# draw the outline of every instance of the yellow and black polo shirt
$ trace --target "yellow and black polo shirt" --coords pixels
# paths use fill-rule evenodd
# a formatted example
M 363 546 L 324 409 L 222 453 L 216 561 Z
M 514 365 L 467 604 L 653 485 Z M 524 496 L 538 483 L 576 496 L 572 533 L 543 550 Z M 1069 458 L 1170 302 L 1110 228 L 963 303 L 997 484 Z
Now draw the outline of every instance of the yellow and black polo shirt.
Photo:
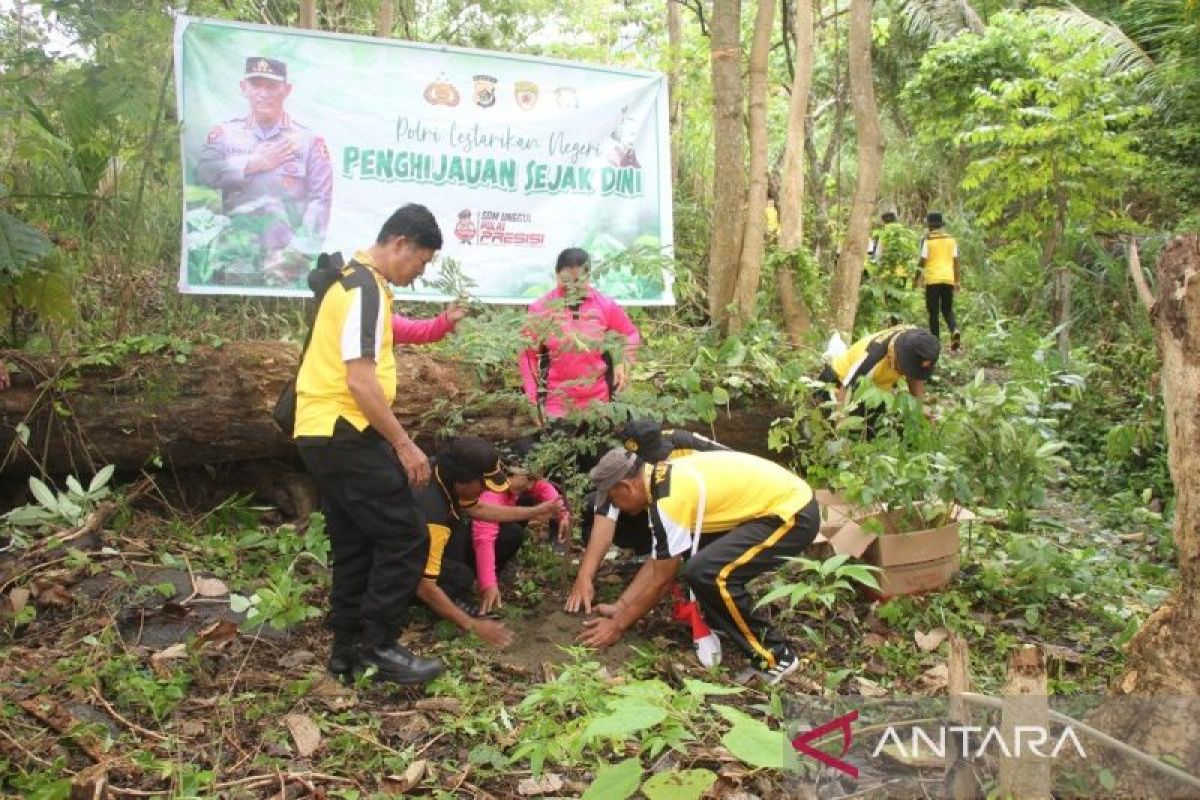
M 652 556 L 658 560 L 690 553 L 695 535 L 712 535 L 724 533 L 752 520 L 775 515 L 787 525 L 813 499 L 813 492 L 805 481 L 788 470 L 768 460 L 735 451 L 712 451 L 685 456 L 673 461 L 647 466 L 645 478 L 650 496 L 649 517 L 653 543 Z M 696 531 L 698 519 L 701 527 Z
M 921 244 L 920 256 L 924 261 L 924 285 L 951 284 L 955 283 L 954 262 L 958 255 L 957 241 L 940 228 L 929 232 Z
M 453 533 L 460 532 L 469 536 L 470 519 L 461 510 L 463 506 L 454 495 L 452 486 L 442 479 L 439 468 L 433 463 L 431 481 L 424 488 L 413 491 L 416 502 L 424 517 L 430 538 L 430 546 L 423 577 L 435 581 L 440 577 L 444 551 Z
M 358 431 L 366 429 L 369 423 L 348 389 L 346 362 L 365 357 L 375 360 L 377 378 L 389 405 L 395 397 L 397 380 L 391 324 L 392 295 L 386 279 L 376 270 L 369 256 L 360 250 L 321 299 L 310 342 L 298 374 L 295 437 L 332 437 L 338 419 L 343 418 Z
M 842 387 L 849 388 L 861 378 L 867 375 L 881 390 L 892 390 L 903 375 L 899 370 L 894 350 L 897 338 L 903 333 L 917 328 L 912 325 L 900 325 L 864 337 L 857 341 L 842 354 L 831 361 L 830 366 Z
M 729 452 L 730 448 L 703 436 L 684 430 L 666 429 L 661 432 L 661 443 L 671 449 L 663 460 L 670 461 L 699 452 Z M 620 511 L 605 496 L 594 510 L 595 514 L 607 517 L 615 521 L 620 517 Z M 639 452 L 639 448 L 634 440 L 625 441 L 625 447 L 632 452 Z M 648 454 L 638 454 L 645 459 Z

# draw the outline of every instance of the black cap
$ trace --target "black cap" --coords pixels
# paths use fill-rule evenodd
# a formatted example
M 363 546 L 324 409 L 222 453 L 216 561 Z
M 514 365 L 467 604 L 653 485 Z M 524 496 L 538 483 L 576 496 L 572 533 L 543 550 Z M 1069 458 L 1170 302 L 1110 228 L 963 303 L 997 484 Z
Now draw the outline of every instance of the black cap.
M 939 212 L 931 212 L 927 214 L 927 226 L 930 228 L 941 228 L 944 224 L 943 215 Z
M 927 330 L 919 328 L 899 333 L 894 346 L 895 357 L 899 371 L 907 377 L 919 380 L 927 380 L 935 368 L 940 352 L 940 341 Z
M 534 446 L 534 441 L 532 437 L 526 436 L 500 445 L 499 450 L 502 463 L 509 471 L 527 473 L 533 472 L 532 457 Z
M 466 483 L 481 478 L 488 489 L 498 492 L 508 490 L 508 479 L 500 460 L 499 454 L 493 445 L 480 437 L 466 436 L 453 439 L 437 453 L 436 460 L 442 474 L 449 482 Z
M 636 454 L 644 461 L 652 464 L 666 459 L 670 453 L 670 446 L 665 444 L 662 439 L 662 426 L 658 421 L 647 419 L 629 421 L 619 432 L 625 449 Z
M 887 211 L 882 214 L 881 218 L 884 223 L 891 223 L 897 221 L 897 216 L 895 212 L 891 211 Z
M 245 64 L 245 73 L 244 78 L 264 78 L 280 82 L 287 82 L 287 68 L 285 63 L 279 60 L 255 56 L 247 57 Z

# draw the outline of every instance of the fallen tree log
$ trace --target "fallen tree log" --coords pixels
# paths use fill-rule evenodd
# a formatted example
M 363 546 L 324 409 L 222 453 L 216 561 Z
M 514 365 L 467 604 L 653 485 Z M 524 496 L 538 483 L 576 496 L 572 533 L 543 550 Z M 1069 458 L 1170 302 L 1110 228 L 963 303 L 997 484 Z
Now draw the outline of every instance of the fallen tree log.
M 242 340 L 218 348 L 198 347 L 183 359 L 169 353 L 129 357 L 114 365 L 76 366 L 73 362 L 8 353 L 3 356 L 18 368 L 11 389 L 0 393 L 0 475 L 19 476 L 42 473 L 88 475 L 109 463 L 125 473 L 164 465 L 175 469 L 264 460 L 296 461 L 295 445 L 277 429 L 269 414 L 280 392 L 295 370 L 299 348 L 288 343 Z M 482 384 L 469 364 L 403 347 L 397 351 L 398 385 L 394 412 L 422 447 L 429 451 L 446 434 L 469 432 L 500 442 L 534 430 L 526 402 L 514 391 Z M 711 432 L 731 447 L 766 455 L 766 433 L 773 419 L 789 411 L 776 403 L 750 404 L 720 415 Z

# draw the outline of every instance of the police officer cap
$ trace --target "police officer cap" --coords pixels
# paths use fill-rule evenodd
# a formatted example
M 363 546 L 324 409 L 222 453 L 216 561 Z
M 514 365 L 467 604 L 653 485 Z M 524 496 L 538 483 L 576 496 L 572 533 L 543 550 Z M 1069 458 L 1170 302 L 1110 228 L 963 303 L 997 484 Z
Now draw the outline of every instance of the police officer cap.
M 623 447 L 618 447 L 608 451 L 589 472 L 589 478 L 593 487 L 601 498 L 619 482 L 631 476 L 639 462 L 637 455 Z
M 282 82 L 287 82 L 287 68 L 285 63 L 279 60 L 266 58 L 258 56 L 247 57 L 245 64 L 245 73 L 244 78 L 264 78 L 275 81 Z
M 625 449 L 635 453 L 645 461 L 654 463 L 666 459 L 670 452 L 670 447 L 664 445 L 662 438 L 662 426 L 657 420 L 639 419 L 628 422 L 622 429 L 620 433 Z
M 919 380 L 926 380 L 931 376 L 940 354 L 940 340 L 925 329 L 914 329 L 900 334 L 896 341 L 895 348 L 896 358 L 900 372 L 907 377 Z

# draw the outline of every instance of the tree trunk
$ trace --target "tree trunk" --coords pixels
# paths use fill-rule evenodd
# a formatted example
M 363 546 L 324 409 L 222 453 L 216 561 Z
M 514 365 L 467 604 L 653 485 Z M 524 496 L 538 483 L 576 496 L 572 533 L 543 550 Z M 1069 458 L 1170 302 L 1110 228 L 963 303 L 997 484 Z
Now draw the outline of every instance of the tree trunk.
M 857 179 L 846 233 L 833 276 L 831 306 L 835 328 L 852 335 L 858 305 L 858 297 L 883 159 L 884 145 L 873 85 L 871 62 L 871 24 L 872 0 L 851 0 L 848 51 L 850 89 L 857 134 Z
M 796 294 L 792 254 L 803 248 L 803 202 L 805 194 L 804 148 L 809 95 L 811 91 L 814 57 L 812 0 L 796 0 L 792 30 L 783 32 L 785 39 L 790 35 L 794 43 L 794 76 L 791 92 L 779 196 L 779 247 L 787 257 L 780 265 L 777 282 L 785 329 L 793 346 L 800 347 L 805 334 L 811 325 L 811 313 L 804 301 Z
M 1155 300 L 1142 269 L 1137 241 L 1132 235 L 1129 239 L 1128 262 L 1129 271 L 1139 299 L 1148 313 L 1153 307 Z
M 754 316 L 764 254 L 768 181 L 768 141 L 766 99 L 768 85 L 767 74 L 775 0 L 759 0 L 749 63 L 749 122 L 750 142 L 749 189 L 746 202 L 745 225 L 735 291 L 735 310 L 731 327 L 740 331 Z
M 130 357 L 112 366 L 71 367 L 69 363 L 5 352 L 3 359 L 19 366 L 11 388 L 0 393 L 0 454 L 4 454 L 2 474 L 90 475 L 103 465 L 114 464 L 123 472 L 134 472 L 160 461 L 177 469 L 240 462 L 296 458 L 292 441 L 278 430 L 269 414 L 283 387 L 295 373 L 298 347 L 274 342 L 232 342 L 220 348 L 198 348 L 178 364 L 170 354 Z M 503 442 L 533 430 L 527 403 L 515 391 L 480 383 L 471 365 L 401 347 L 397 352 L 398 390 L 393 410 L 412 436 L 428 451 L 444 436 L 467 432 Z M 735 415 L 720 414 L 711 432 L 736 449 L 764 455 L 771 421 L 792 412 L 775 402 L 739 404 Z
M 1200 737 L 1195 726 L 1200 688 L 1200 592 L 1200 393 L 1196 392 L 1200 382 L 1200 235 L 1190 234 L 1170 241 L 1157 262 L 1157 299 L 1151 312 L 1162 363 L 1161 372 L 1169 453 L 1169 465 L 1176 496 L 1174 536 L 1179 568 L 1179 587 L 1148 619 L 1128 645 L 1125 675 L 1119 684 L 1121 693 L 1159 696 L 1164 713 L 1141 714 L 1128 721 L 1132 730 L 1113 734 L 1154 754 L 1170 753 L 1187 765 L 1200 764 Z M 1191 729 L 1180 716 L 1180 709 L 1190 716 Z M 1181 708 L 1180 698 L 1191 704 L 1191 709 Z
M 309 29 L 315 29 L 317 26 L 317 19 L 316 0 L 300 0 L 300 4 L 298 20 L 298 27 Z
M 671 148 L 671 178 L 673 187 L 677 185 L 679 178 L 680 129 L 682 113 L 682 98 L 679 91 L 680 50 L 682 42 L 681 0 L 667 0 L 667 24 L 669 55 L 668 80 L 669 108 L 669 124 Z
M 1069 329 L 1072 312 L 1072 276 L 1068 265 L 1055 265 L 1057 252 L 1065 233 L 1067 208 L 1067 199 L 1065 191 L 1057 184 L 1057 170 L 1056 172 L 1056 208 L 1054 225 L 1042 254 L 1042 268 L 1044 272 L 1053 270 L 1052 284 L 1053 290 L 1053 310 L 1052 319 L 1056 329 L 1056 340 L 1061 360 L 1065 365 L 1069 360 Z
M 708 287 L 710 317 L 723 332 L 729 329 L 729 305 L 733 302 L 745 219 L 745 171 L 740 62 L 740 0 L 714 0 L 711 24 L 711 64 L 713 87 L 714 192 Z
M 375 35 L 382 38 L 390 38 L 395 24 L 395 17 L 393 0 L 380 0 Z

